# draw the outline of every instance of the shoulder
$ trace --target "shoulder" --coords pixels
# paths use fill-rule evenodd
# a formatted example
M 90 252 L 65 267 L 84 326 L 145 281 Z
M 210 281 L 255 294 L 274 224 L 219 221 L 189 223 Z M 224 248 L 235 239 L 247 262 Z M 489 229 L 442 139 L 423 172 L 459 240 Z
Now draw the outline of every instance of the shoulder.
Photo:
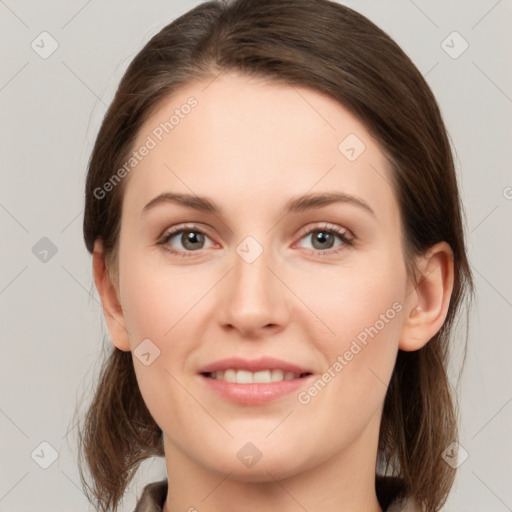
M 144 487 L 142 494 L 133 512 L 161 512 L 167 495 L 168 485 L 167 479 L 149 484 Z

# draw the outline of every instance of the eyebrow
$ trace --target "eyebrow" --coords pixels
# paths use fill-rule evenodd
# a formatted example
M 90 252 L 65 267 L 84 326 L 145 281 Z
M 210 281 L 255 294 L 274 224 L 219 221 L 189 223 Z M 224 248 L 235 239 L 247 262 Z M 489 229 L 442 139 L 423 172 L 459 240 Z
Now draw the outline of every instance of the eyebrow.
M 321 208 L 334 203 L 342 203 L 351 204 L 364 210 L 376 217 L 375 213 L 369 205 L 362 199 L 349 194 L 338 192 L 326 192 L 324 193 L 312 193 L 292 198 L 285 204 L 284 213 L 289 213 L 300 212 L 311 209 Z M 208 198 L 190 194 L 166 192 L 157 196 L 144 206 L 141 216 L 158 205 L 165 204 L 177 204 L 216 215 L 222 215 L 222 211 L 215 203 Z

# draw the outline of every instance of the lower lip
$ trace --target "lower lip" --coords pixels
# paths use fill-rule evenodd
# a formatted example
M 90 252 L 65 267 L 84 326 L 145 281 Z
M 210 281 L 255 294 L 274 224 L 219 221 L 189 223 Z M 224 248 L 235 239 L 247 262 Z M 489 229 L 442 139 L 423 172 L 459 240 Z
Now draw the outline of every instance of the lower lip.
M 201 374 L 200 376 L 209 388 L 225 399 L 243 405 L 262 405 L 271 402 L 296 391 L 308 384 L 314 376 L 310 375 L 302 378 L 285 380 L 269 383 L 257 383 L 243 384 L 227 382 L 223 380 L 211 378 Z

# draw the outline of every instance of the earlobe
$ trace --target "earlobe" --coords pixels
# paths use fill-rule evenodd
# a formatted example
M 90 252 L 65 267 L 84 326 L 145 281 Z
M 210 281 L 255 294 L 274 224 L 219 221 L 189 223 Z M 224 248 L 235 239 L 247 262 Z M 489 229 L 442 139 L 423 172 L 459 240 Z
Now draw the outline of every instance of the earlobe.
M 406 312 L 399 343 L 399 348 L 404 351 L 415 351 L 423 347 L 441 328 L 445 321 L 447 315 L 454 284 L 454 275 L 453 252 L 447 242 L 440 242 L 433 246 L 423 255 L 417 259 L 418 275 L 413 289 L 409 294 L 406 301 Z
M 101 301 L 105 318 L 112 342 L 119 349 L 123 351 L 129 351 L 130 347 L 127 329 L 126 329 L 124 316 L 117 292 L 108 274 L 106 267 L 102 241 L 98 239 L 94 243 L 93 260 L 93 272 L 96 287 L 100 296 Z

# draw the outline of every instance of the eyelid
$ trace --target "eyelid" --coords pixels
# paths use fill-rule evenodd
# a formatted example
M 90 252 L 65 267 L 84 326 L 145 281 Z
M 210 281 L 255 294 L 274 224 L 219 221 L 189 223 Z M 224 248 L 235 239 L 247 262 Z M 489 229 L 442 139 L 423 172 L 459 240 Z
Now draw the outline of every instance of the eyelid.
M 343 243 L 336 248 L 332 248 L 324 251 L 312 249 L 304 249 L 317 255 L 324 256 L 335 255 L 344 250 L 349 248 L 354 245 L 356 238 L 349 229 L 333 224 L 326 222 L 308 224 L 303 227 L 296 236 L 297 240 L 293 244 L 292 248 L 305 237 L 315 231 L 329 231 L 339 238 Z M 208 228 L 204 228 L 200 223 L 190 223 L 178 224 L 170 228 L 166 229 L 158 239 L 157 244 L 165 246 L 169 240 L 184 231 L 192 231 L 201 233 L 207 236 L 212 241 L 213 245 L 218 247 L 219 245 L 210 234 Z M 187 251 L 183 250 L 166 248 L 164 247 L 165 250 L 176 255 L 189 256 L 194 256 L 194 253 L 201 253 L 202 249 L 195 251 Z
M 343 242 L 339 246 L 325 250 L 319 250 L 304 248 L 307 254 L 312 255 L 315 257 L 335 257 L 354 247 L 357 239 L 349 229 L 327 222 L 323 222 L 314 226 L 310 224 L 301 229 L 297 236 L 298 240 L 291 246 L 294 247 L 306 236 L 310 236 L 313 232 L 320 231 L 326 231 L 331 233 Z
M 337 234 L 348 235 L 347 238 L 351 239 L 355 238 L 349 229 L 333 224 L 326 222 L 322 222 L 320 223 L 312 223 L 313 225 L 309 224 L 300 230 L 297 236 L 300 238 L 314 231 L 322 231 L 320 230 L 332 231 Z
M 162 234 L 158 237 L 159 239 L 164 238 L 172 234 L 176 234 L 183 230 L 187 230 L 200 232 L 207 235 L 211 238 L 210 229 L 206 227 L 199 223 L 188 222 L 188 223 L 178 224 L 164 230 Z

